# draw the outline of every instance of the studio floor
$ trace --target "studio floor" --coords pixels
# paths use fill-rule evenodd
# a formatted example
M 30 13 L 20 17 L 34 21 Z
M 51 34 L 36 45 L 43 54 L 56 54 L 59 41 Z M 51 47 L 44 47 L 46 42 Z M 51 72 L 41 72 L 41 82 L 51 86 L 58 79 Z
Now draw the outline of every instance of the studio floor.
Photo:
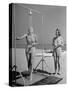
M 61 75 L 49 75 L 45 73 L 45 75 L 44 75 L 37 73 L 33 73 L 32 76 L 32 81 L 30 82 L 27 80 L 25 80 L 26 84 L 26 86 L 31 85 L 39 85 L 54 84 L 58 84 L 56 83 L 61 84 L 65 84 L 66 82 L 66 52 L 65 50 L 62 54 L 62 56 L 60 60 L 61 71 L 60 69 L 60 71 Z M 25 70 L 28 70 L 27 66 L 27 62 L 25 54 L 25 50 L 20 48 L 21 49 L 17 48 L 19 49 L 16 49 L 16 66 L 18 67 L 17 70 L 17 71 L 21 72 Z M 45 63 L 43 66 L 45 67 L 43 67 L 45 71 L 52 73 L 54 72 L 54 61 L 53 57 L 49 57 L 45 58 L 46 65 Z M 35 60 L 33 65 L 34 69 L 38 63 L 41 59 L 41 57 L 35 57 Z M 16 82 L 23 85 L 23 81 L 22 78 L 20 78 L 16 80 Z M 14 49 L 12 49 L 12 53 L 13 51 L 12 56 L 12 61 L 13 59 L 12 63 L 14 66 L 14 58 L 15 54 L 14 53 Z M 37 69 L 41 69 L 42 67 L 42 64 L 40 63 Z M 40 53 L 42 51 L 40 50 L 36 50 L 36 53 Z M 51 82 L 52 81 L 54 82 Z

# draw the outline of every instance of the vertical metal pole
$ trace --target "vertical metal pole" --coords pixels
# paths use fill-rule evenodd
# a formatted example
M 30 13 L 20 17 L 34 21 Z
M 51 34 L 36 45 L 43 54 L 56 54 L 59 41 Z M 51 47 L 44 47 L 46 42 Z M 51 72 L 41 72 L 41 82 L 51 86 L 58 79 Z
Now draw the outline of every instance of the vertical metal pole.
M 28 14 L 29 16 L 29 27 L 33 26 L 32 25 L 32 11 L 30 10 Z
M 14 57 L 15 63 L 15 85 L 16 83 L 16 31 L 15 18 L 15 4 L 13 4 L 14 6 L 14 55 L 15 59 Z
M 42 41 L 42 69 L 43 71 L 43 67 L 44 55 L 43 57 L 44 46 L 43 39 Z M 42 31 L 43 29 L 43 14 L 42 16 Z
M 42 61 L 42 72 L 43 70 L 43 59 Z
M 43 58 L 43 50 L 44 50 L 43 39 L 42 41 L 42 60 Z M 43 15 L 42 17 L 42 32 L 43 30 Z

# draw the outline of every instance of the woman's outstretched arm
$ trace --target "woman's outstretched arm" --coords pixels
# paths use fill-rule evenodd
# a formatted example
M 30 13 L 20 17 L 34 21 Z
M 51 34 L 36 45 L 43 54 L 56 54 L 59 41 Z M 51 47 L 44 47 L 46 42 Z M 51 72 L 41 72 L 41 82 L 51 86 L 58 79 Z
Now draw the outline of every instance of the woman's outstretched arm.
M 24 35 L 20 37 L 16 37 L 16 40 L 20 40 L 25 38 L 27 35 L 28 34 L 24 34 Z

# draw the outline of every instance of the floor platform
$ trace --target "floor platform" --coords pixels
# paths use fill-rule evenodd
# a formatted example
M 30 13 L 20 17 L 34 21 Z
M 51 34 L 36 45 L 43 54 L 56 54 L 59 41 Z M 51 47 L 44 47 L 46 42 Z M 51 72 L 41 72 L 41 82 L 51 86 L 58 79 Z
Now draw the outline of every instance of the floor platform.
M 32 81 L 27 81 L 29 80 L 25 79 L 25 86 L 33 86 L 36 85 L 34 86 L 39 85 L 43 85 L 56 84 L 60 82 L 63 78 L 53 75 L 45 75 L 37 73 L 33 73 L 32 76 Z M 20 78 L 16 80 L 16 86 L 24 86 L 24 82 L 23 82 L 22 78 Z

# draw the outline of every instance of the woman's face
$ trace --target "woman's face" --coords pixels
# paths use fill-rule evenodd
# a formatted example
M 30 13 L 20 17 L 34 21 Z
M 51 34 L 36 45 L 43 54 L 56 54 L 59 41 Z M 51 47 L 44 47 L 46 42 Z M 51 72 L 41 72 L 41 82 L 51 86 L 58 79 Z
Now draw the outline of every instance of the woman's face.
M 28 30 L 29 34 L 32 34 L 33 32 L 33 28 L 31 26 Z
M 56 29 L 56 35 L 58 38 L 59 33 L 58 29 L 57 31 Z

